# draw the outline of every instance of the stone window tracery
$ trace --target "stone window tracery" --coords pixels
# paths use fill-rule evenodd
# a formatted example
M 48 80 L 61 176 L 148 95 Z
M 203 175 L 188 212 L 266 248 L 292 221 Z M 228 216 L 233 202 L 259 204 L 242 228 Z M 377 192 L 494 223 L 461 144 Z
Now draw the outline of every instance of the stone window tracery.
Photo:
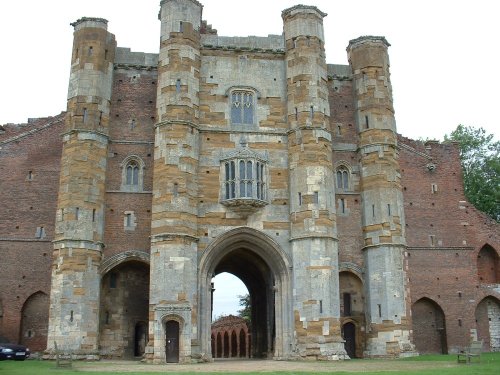
M 143 190 L 144 167 L 144 163 L 140 157 L 132 155 L 124 159 L 121 164 L 122 170 L 122 177 L 121 190 L 131 192 L 139 192 Z
M 345 166 L 341 166 L 337 168 L 336 175 L 336 185 L 338 189 L 345 190 L 349 190 L 350 174 L 349 170 Z

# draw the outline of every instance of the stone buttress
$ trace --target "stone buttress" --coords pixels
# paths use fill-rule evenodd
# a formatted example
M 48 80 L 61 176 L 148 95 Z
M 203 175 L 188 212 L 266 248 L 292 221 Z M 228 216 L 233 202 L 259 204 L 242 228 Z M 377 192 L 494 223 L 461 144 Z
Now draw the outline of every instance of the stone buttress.
M 189 361 L 192 351 L 197 351 L 197 308 L 197 194 L 197 173 L 199 154 L 199 113 L 200 31 L 202 5 L 195 0 L 162 0 L 159 16 L 161 23 L 161 40 L 158 69 L 157 122 L 155 126 L 154 174 L 152 212 L 150 302 L 150 317 L 148 358 L 156 362 L 165 362 L 165 323 L 174 320 L 179 326 L 179 362 Z
M 65 128 L 63 135 L 63 147 L 54 246 L 51 286 L 48 343 L 48 350 L 53 349 L 55 341 L 60 349 L 72 351 L 75 355 L 88 358 L 98 353 L 100 281 L 99 266 L 101 261 L 103 242 L 104 219 L 105 177 L 108 143 L 109 108 L 110 104 L 113 70 L 113 63 L 116 45 L 114 35 L 107 31 L 107 21 L 99 18 L 82 18 L 73 23 L 74 29 L 74 39 Z
M 394 114 L 387 49 L 389 45 L 383 37 L 366 36 L 351 40 L 347 48 L 349 60 L 353 73 L 354 97 L 359 138 L 359 152 L 361 167 L 362 224 L 364 236 L 365 284 L 367 330 L 365 356 L 399 356 L 411 353 L 413 349 L 410 339 L 410 322 L 403 254 L 406 245 L 403 204 L 395 119 Z
M 324 48 L 323 19 L 326 15 L 315 7 L 299 5 L 282 11 L 286 47 L 287 117 L 289 125 L 290 217 L 291 234 L 290 243 L 293 260 L 293 309 L 295 324 L 295 334 L 296 354 L 302 358 L 331 359 L 344 358 L 345 352 L 340 327 L 338 259 L 338 246 L 334 197 L 332 150 L 332 137 L 329 127 L 329 110 L 326 66 Z

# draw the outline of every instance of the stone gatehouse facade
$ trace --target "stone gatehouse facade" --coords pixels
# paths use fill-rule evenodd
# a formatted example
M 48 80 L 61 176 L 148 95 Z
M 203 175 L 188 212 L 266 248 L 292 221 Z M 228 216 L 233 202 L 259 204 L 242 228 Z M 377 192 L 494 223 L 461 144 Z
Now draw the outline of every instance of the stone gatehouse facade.
M 313 6 L 298 5 L 282 11 L 283 34 L 264 37 L 222 37 L 202 19 L 202 5 L 194 0 L 162 0 L 160 5 L 161 41 L 159 54 L 141 53 L 118 47 L 103 18 L 82 18 L 73 23 L 74 41 L 66 112 L 52 118 L 32 120 L 28 124 L 3 126 L 0 130 L 0 164 L 3 214 L 0 218 L 1 282 L 12 287 L 0 291 L 0 335 L 49 354 L 55 344 L 84 358 L 126 358 L 143 356 L 154 363 L 179 362 L 212 358 L 211 321 L 211 278 L 227 271 L 239 277 L 248 288 L 252 302 L 251 357 L 282 359 L 338 359 L 350 357 L 398 357 L 423 352 L 457 352 L 472 339 L 483 339 L 484 350 L 500 350 L 499 225 L 472 207 L 464 197 L 457 145 L 414 141 L 397 135 L 389 70 L 388 43 L 384 37 L 364 36 L 347 43 L 348 65 L 328 65 L 324 53 L 323 12 Z

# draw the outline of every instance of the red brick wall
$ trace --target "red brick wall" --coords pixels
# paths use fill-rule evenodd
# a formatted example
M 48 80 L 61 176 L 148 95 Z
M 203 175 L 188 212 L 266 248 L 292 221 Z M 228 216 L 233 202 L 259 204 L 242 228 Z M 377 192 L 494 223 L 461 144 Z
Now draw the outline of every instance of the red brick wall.
M 21 336 L 21 310 L 29 297 L 39 291 L 48 295 L 50 291 L 50 276 L 56 205 L 59 179 L 60 161 L 62 145 L 60 135 L 63 130 L 63 113 L 53 118 L 41 119 L 29 125 L 17 126 L 6 126 L 7 131 L 0 135 L 0 143 L 25 133 L 26 136 L 0 145 L 0 196 L 2 211 L 0 215 L 0 284 L 7 287 L 0 288 L 0 299 L 3 305 L 3 314 L 0 327 L 0 335 L 13 342 L 18 342 Z M 32 351 L 45 349 L 46 331 L 36 328 Z M 43 226 L 46 236 L 41 239 L 35 238 L 36 228 Z M 41 319 L 47 321 L 46 315 L 35 317 L 31 316 L 32 309 L 28 309 L 27 319 Z M 28 171 L 32 171 L 32 181 L 27 180 Z M 35 130 L 32 134 L 26 133 Z
M 42 292 L 37 292 L 27 299 L 22 309 L 22 319 L 20 337 L 20 343 L 29 347 L 31 351 L 41 351 L 46 348 L 47 340 L 47 333 L 49 309 L 49 296 Z
M 408 250 L 407 249 L 408 272 L 411 300 L 413 304 L 421 298 L 426 297 L 434 301 L 441 306 L 445 317 L 449 352 L 457 351 L 467 346 L 476 327 L 475 310 L 479 302 L 488 295 L 494 295 L 498 297 L 498 293 L 480 283 L 478 275 L 478 253 L 485 244 L 489 244 L 497 254 L 500 249 L 499 226 L 467 202 L 463 192 L 461 170 L 457 145 L 432 142 L 425 144 L 400 137 L 400 161 L 404 194 L 404 201 Z M 431 172 L 426 166 L 432 162 L 436 167 Z M 422 318 L 418 314 L 413 316 L 414 324 Z M 437 184 L 437 192 L 432 193 L 431 184 Z M 430 235 L 434 236 L 434 244 L 430 240 Z

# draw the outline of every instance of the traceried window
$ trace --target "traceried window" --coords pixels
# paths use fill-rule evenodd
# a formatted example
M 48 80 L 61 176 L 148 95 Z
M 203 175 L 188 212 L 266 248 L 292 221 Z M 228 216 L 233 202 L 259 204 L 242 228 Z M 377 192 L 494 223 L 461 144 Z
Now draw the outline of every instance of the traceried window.
M 124 159 L 121 164 L 122 170 L 122 177 L 121 190 L 131 192 L 139 192 L 143 190 L 143 185 L 144 163 L 140 157 L 132 155 Z
M 266 197 L 267 192 L 266 175 L 267 159 L 261 156 L 245 147 L 234 151 L 225 157 L 221 159 L 221 170 L 223 177 L 222 181 L 223 185 L 221 191 L 221 203 L 230 206 L 250 206 L 259 207 L 267 204 Z
M 336 176 L 336 185 L 338 189 L 347 190 L 349 190 L 349 174 L 350 174 L 347 168 L 343 166 L 342 166 L 337 169 Z
M 138 185 L 138 180 L 139 168 L 136 161 L 132 161 L 130 162 L 129 162 L 126 168 L 126 184 L 129 185 Z
M 250 91 L 236 90 L 238 91 L 232 91 L 231 96 L 231 124 L 247 124 L 251 125 L 254 124 L 254 114 L 255 110 L 254 99 L 254 93 Z

